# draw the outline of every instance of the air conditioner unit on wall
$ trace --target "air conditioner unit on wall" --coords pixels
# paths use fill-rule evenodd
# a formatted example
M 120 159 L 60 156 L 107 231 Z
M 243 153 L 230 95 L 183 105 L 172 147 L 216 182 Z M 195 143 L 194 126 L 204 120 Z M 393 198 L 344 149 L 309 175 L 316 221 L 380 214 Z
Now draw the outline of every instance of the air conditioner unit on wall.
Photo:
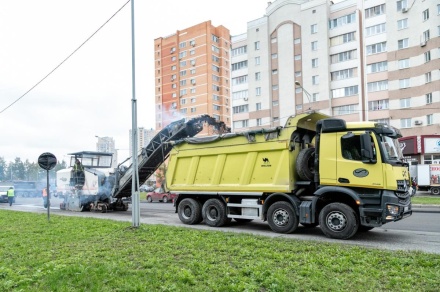
M 426 46 L 427 42 L 426 41 L 422 41 L 420 44 L 421 48 L 422 47 Z
M 424 123 L 420 120 L 415 120 L 414 123 L 416 125 L 421 125 Z
M 408 8 L 403 8 L 401 9 L 402 13 L 404 13 L 408 12 Z

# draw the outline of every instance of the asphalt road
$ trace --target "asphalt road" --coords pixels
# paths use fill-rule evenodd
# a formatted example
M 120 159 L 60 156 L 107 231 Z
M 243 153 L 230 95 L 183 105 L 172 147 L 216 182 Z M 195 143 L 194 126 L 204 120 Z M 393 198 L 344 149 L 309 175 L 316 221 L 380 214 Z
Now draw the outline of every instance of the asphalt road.
M 414 212 L 413 215 L 400 221 L 389 223 L 365 233 L 359 233 L 349 240 L 336 240 L 325 237 L 322 233 L 319 227 L 311 229 L 307 229 L 300 226 L 294 234 L 280 234 L 272 232 L 267 223 L 259 220 L 244 224 L 233 221 L 228 226 L 219 228 L 214 228 L 201 224 L 189 226 L 180 222 L 172 204 L 156 203 L 148 203 L 142 200 L 141 204 L 140 221 L 143 224 L 159 224 L 193 228 L 194 229 L 250 233 L 275 238 L 287 238 L 295 240 L 332 242 L 353 245 L 391 250 L 423 251 L 424 252 L 440 254 L 440 213 L 430 212 Z M 55 198 L 51 200 L 50 215 L 60 215 L 102 218 L 115 220 L 132 222 L 131 205 L 128 211 L 124 212 L 111 212 L 107 213 L 89 212 L 78 212 L 64 211 L 59 209 L 60 199 Z M 47 213 L 47 209 L 43 208 L 41 198 L 17 198 L 17 202 L 11 207 L 7 204 L 0 204 L 0 209 L 7 209 L 19 211 L 42 213 Z M 50 220 L 56 220 L 52 216 Z

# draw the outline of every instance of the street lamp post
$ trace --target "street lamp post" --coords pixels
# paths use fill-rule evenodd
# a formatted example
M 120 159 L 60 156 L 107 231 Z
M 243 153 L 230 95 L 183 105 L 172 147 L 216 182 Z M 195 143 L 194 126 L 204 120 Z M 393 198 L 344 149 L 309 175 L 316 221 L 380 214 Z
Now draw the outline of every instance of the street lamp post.
M 305 89 L 303 87 L 299 81 L 295 81 L 295 85 L 301 88 L 306 95 L 309 103 L 309 106 L 308 110 L 311 110 L 311 94 Z

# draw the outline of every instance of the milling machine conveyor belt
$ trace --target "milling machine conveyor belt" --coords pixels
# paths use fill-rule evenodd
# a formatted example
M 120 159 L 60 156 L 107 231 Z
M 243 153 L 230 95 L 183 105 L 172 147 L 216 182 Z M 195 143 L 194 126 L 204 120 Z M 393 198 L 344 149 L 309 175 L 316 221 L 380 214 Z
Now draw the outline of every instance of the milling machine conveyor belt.
M 142 151 L 138 158 L 138 162 L 139 180 L 140 184 L 144 183 L 159 167 L 167 158 L 172 148 L 171 143 L 166 143 L 168 142 L 194 136 L 202 130 L 203 126 L 202 122 L 206 122 L 207 116 L 193 119 L 185 123 L 184 119 L 174 122 L 170 124 L 160 131 Z M 113 198 L 118 198 L 131 197 L 132 193 L 132 165 L 130 165 L 128 169 L 123 173 L 117 172 L 116 183 L 113 193 Z

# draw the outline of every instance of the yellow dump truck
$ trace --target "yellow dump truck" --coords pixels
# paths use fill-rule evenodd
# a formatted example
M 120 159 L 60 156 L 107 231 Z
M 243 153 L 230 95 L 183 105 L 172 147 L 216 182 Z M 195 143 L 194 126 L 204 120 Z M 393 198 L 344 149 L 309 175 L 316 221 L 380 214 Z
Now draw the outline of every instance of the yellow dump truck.
M 412 214 L 408 165 L 404 162 L 397 138 L 401 137 L 399 130 L 384 124 L 369 122 L 347 122 L 342 119 L 332 118 L 316 112 L 289 117 L 285 126 L 198 138 L 187 138 L 171 142 L 174 146 L 171 150 L 166 178 L 168 189 L 178 194 L 175 204 L 179 219 L 186 224 L 197 224 L 203 221 L 209 226 L 220 227 L 234 220 L 240 222 L 248 222 L 256 219 L 267 220 L 272 231 L 280 233 L 293 233 L 300 223 L 305 229 L 320 226 L 323 233 L 330 238 L 347 239 L 362 231 L 367 231 L 389 222 L 400 220 Z

